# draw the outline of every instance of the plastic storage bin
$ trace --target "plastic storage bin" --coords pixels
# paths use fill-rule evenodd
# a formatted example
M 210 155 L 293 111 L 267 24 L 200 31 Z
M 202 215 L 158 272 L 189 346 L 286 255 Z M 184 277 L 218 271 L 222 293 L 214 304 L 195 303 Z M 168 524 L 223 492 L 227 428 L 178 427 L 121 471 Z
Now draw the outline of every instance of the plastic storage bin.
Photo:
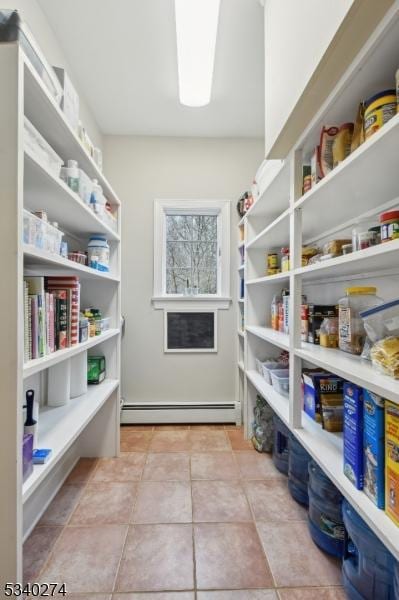
M 343 498 L 340 492 L 315 462 L 313 460 L 309 462 L 309 482 L 308 486 L 309 506 L 308 523 L 310 534 L 316 545 L 329 554 L 338 557 L 342 557 L 344 553 L 345 535 L 345 529 L 342 514 L 342 502 Z
M 277 392 L 283 395 L 288 397 L 289 393 L 289 369 L 276 369 L 270 371 L 270 374 L 273 387 Z
M 0 42 L 19 42 L 25 54 L 49 91 L 58 103 L 60 103 L 63 95 L 62 88 L 58 79 L 53 69 L 48 63 L 40 49 L 27 25 L 22 20 L 17 10 L 0 9 Z
M 307 451 L 302 446 L 291 433 L 289 440 L 288 473 L 288 487 L 293 498 L 299 503 L 307 507 L 309 502 L 308 491 L 308 479 L 309 481 L 308 467 L 311 457 Z
M 100 332 L 103 333 L 106 331 L 108 331 L 110 328 L 110 317 L 105 317 L 107 318 L 102 318 L 100 321 Z
M 23 242 L 26 244 L 46 252 L 57 255 L 60 255 L 62 238 L 64 234 L 60 230 L 49 223 L 24 209 L 23 214 Z
M 78 194 L 81 199 L 85 204 L 90 205 L 91 200 L 91 196 L 93 189 L 93 182 L 83 170 L 79 168 L 79 187 Z
M 395 569 L 397 569 L 397 563 L 392 555 L 348 502 L 344 499 L 342 507 L 343 518 L 347 532 L 345 543 L 345 549 L 342 567 L 343 581 L 345 590 L 350 600 L 397 600 L 394 590 Z
M 25 116 L 24 129 L 24 147 L 26 151 L 46 169 L 52 173 L 56 177 L 60 177 L 60 173 L 63 161 L 42 136 L 36 129 L 29 120 Z
M 283 364 L 275 361 L 265 361 L 262 365 L 262 369 L 261 373 L 263 377 L 268 384 L 272 385 L 271 372 L 274 370 L 284 370 L 287 366 Z
M 273 452 L 272 456 L 275 467 L 281 472 L 286 475 L 288 475 L 289 438 L 290 434 L 288 429 L 282 421 L 276 414 L 273 417 L 274 437 L 273 446 Z

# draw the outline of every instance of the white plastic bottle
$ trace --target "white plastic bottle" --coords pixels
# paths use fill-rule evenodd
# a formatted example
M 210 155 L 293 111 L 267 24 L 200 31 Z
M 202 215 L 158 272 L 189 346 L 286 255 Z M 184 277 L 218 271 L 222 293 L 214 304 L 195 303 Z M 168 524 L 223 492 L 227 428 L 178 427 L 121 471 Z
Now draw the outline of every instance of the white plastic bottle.
M 106 202 L 101 185 L 100 186 L 97 179 L 93 179 L 93 189 L 91 198 L 91 202 L 93 210 L 99 215 L 103 215 L 105 211 L 105 206 Z
M 73 160 L 68 160 L 67 165 L 67 184 L 74 192 L 78 193 L 79 189 L 79 170 L 77 161 Z

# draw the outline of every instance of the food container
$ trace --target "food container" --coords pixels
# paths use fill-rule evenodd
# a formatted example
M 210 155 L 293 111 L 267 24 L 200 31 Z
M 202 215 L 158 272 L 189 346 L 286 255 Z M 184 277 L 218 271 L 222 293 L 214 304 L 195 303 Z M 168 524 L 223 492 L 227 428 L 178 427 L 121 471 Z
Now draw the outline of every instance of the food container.
M 91 236 L 89 241 L 88 248 L 88 262 L 89 266 L 100 271 L 109 272 L 109 258 L 110 252 L 108 243 L 104 235 L 99 234 Z
M 289 369 L 278 369 L 270 371 L 272 384 L 274 389 L 279 393 L 285 396 L 289 397 Z
M 65 69 L 58 67 L 54 67 L 54 71 L 62 87 L 62 91 L 63 95 L 61 103 L 61 107 L 68 122 L 73 130 L 78 134 L 79 124 L 79 97 Z
M 319 339 L 320 341 L 320 346 L 324 347 L 333 348 L 338 348 L 338 317 L 326 317 L 323 321 L 320 327 Z
M 263 375 L 262 366 L 265 361 L 263 361 L 259 359 L 255 358 L 255 363 L 257 372 L 261 375 Z
M 83 316 L 80 316 L 79 323 L 79 343 L 85 342 L 88 340 L 89 334 L 89 319 Z
M 352 243 L 347 243 L 349 244 L 344 244 L 342 247 L 342 254 L 344 255 L 352 253 L 353 249 Z
M 385 242 L 393 240 L 399 238 L 399 211 L 388 211 L 380 215 L 381 238 L 381 242 Z
M 272 383 L 271 374 L 273 370 L 286 370 L 286 364 L 275 361 L 267 361 L 262 364 L 262 374 L 265 380 L 268 384 L 272 385 Z
M 281 270 L 282 272 L 286 272 L 290 270 L 290 252 L 288 247 L 283 247 L 281 250 Z
M 24 148 L 32 158 L 41 164 L 44 168 L 52 173 L 57 179 L 60 175 L 60 171 L 63 164 L 63 161 L 36 129 L 29 120 L 25 116 L 24 125 Z
M 26 23 L 22 20 L 17 10 L 0 9 L 0 42 L 13 42 L 18 41 L 28 59 L 50 93 L 55 99 L 58 105 L 62 98 L 62 88 L 52 68 L 48 63 Z
M 105 317 L 107 318 L 101 318 L 99 324 L 100 332 L 103 333 L 109 330 L 110 328 L 110 317 Z
M 351 150 L 351 146 L 354 128 L 354 124 L 350 122 L 349 123 L 345 123 L 340 126 L 338 132 L 335 137 L 332 148 L 333 160 L 333 166 L 334 168 L 341 162 L 350 154 Z
M 93 189 L 93 182 L 82 169 L 79 169 L 79 175 L 78 194 L 81 199 L 85 204 L 90 205 L 91 196 Z
M 277 269 L 278 267 L 278 254 L 276 253 L 269 253 L 267 256 L 267 264 L 268 270 L 271 269 Z
M 85 253 L 77 251 L 73 251 L 68 253 L 68 259 L 72 261 L 80 264 L 85 265 L 87 264 L 87 257 Z
M 323 245 L 323 251 L 324 255 L 333 255 L 333 257 L 341 255 L 343 246 L 351 243 L 351 239 L 333 239 Z
M 372 342 L 375 342 L 383 338 L 390 336 L 399 336 L 399 299 L 395 299 L 395 300 L 383 303 L 375 307 L 361 312 L 360 315 L 363 321 L 367 335 Z
M 105 360 L 105 356 L 88 356 L 88 384 L 98 384 L 102 382 L 105 378 L 106 371 Z
M 365 140 L 376 132 L 393 117 L 396 115 L 397 109 L 396 89 L 390 89 L 381 92 L 371 97 L 365 103 L 364 124 Z
M 359 250 L 365 249 L 376 245 L 377 241 L 377 236 L 375 231 L 373 231 L 367 230 L 369 231 L 359 232 L 358 234 L 358 238 Z
M 376 294 L 377 291 L 375 287 L 351 287 L 346 289 L 346 297 L 339 299 L 339 348 L 344 351 L 352 354 L 359 355 L 362 353 L 366 336 L 363 320 L 360 315 L 360 313 L 370 308 L 380 305 L 383 301 Z

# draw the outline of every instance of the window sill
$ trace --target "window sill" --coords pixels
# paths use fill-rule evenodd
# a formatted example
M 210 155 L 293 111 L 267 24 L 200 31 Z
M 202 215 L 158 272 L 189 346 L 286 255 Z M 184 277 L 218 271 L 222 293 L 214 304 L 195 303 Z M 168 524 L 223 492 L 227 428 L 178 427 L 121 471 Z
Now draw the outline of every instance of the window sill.
M 181 310 L 190 309 L 228 309 L 230 306 L 232 301 L 231 297 L 209 296 L 152 296 L 152 302 L 154 309 L 173 309 L 175 308 Z

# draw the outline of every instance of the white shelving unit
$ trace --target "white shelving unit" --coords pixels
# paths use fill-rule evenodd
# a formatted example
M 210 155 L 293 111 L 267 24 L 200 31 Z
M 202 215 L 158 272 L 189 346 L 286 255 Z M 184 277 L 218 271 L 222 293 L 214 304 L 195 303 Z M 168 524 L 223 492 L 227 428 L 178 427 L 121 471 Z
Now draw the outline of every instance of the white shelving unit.
M 361 358 L 340 351 L 302 342 L 300 332 L 300 309 L 303 294 L 307 295 L 308 302 L 329 304 L 337 302 L 345 294 L 344 289 L 351 285 L 376 285 L 379 295 L 387 300 L 399 297 L 399 239 L 391 242 L 305 267 L 301 267 L 301 247 L 307 244 L 320 244 L 335 237 L 349 237 L 354 224 L 363 219 L 375 217 L 386 210 L 399 207 L 399 170 L 397 166 L 397 149 L 399 145 L 399 114 L 392 119 L 306 194 L 302 195 L 302 164 L 308 164 L 311 153 L 319 140 L 322 125 L 335 125 L 354 120 L 359 101 L 393 85 L 399 51 L 399 6 L 396 2 L 347 71 L 341 77 L 332 93 L 294 147 L 261 196 L 246 215 L 245 262 L 245 322 L 246 328 L 244 425 L 247 437 L 250 433 L 257 393 L 262 395 L 391 552 L 399 559 L 399 528 L 360 491 L 356 490 L 343 473 L 342 434 L 328 433 L 302 412 L 301 372 L 304 365 L 321 367 L 399 404 L 399 382 L 377 372 Z M 279 355 L 282 349 L 290 353 L 290 393 L 288 399 L 277 392 L 257 373 L 255 359 Z M 289 335 L 271 330 L 269 314 L 272 297 L 284 288 L 290 289 L 290 309 Z M 275 252 L 284 246 L 290 246 L 290 271 L 273 276 L 266 276 L 266 257 L 268 252 Z
M 115 456 L 119 453 L 120 370 L 120 202 L 111 186 L 85 149 L 18 44 L 1 44 L 0 49 L 0 75 L 7 84 L 2 91 L 2 110 L 0 116 L 0 174 L 1 178 L 0 195 L 3 225 L 1 243 L 3 266 L 2 288 L 3 342 L 1 350 L 2 368 L 1 386 L 3 433 L 0 439 L 0 469 L 4 483 L 0 497 L 0 529 L 3 542 L 0 547 L 0 581 L 22 581 L 22 543 L 60 487 L 79 457 Z M 53 275 L 78 275 L 81 282 L 81 307 L 95 306 L 101 309 L 103 316 L 110 318 L 110 330 L 75 346 L 24 363 L 24 333 L 23 274 L 44 276 Z M 117 216 L 116 228 L 96 215 L 62 180 L 56 177 L 24 148 L 24 114 L 63 160 L 75 159 L 90 178 L 97 178 Z M 57 221 L 71 249 L 86 248 L 89 236 L 95 233 L 105 234 L 110 245 L 110 273 L 104 273 L 23 244 L 23 208 L 30 211 L 45 210 L 51 221 Z M 46 402 L 47 370 L 55 365 L 66 365 L 67 360 L 83 352 L 105 355 L 107 378 L 97 386 L 89 386 L 87 393 L 60 407 L 49 407 Z M 38 447 L 52 448 L 52 455 L 46 465 L 34 466 L 33 474 L 22 482 L 22 449 L 24 393 L 29 388 L 35 389 L 35 398 L 39 400 Z
M 245 380 L 245 362 L 246 344 L 245 321 L 245 297 L 241 298 L 242 288 L 242 282 L 245 281 L 246 261 L 245 245 L 246 227 L 246 220 L 244 216 L 239 222 L 237 228 L 237 282 L 236 286 L 237 294 L 237 362 L 236 385 L 236 400 L 241 408 L 242 413 L 246 395 Z

